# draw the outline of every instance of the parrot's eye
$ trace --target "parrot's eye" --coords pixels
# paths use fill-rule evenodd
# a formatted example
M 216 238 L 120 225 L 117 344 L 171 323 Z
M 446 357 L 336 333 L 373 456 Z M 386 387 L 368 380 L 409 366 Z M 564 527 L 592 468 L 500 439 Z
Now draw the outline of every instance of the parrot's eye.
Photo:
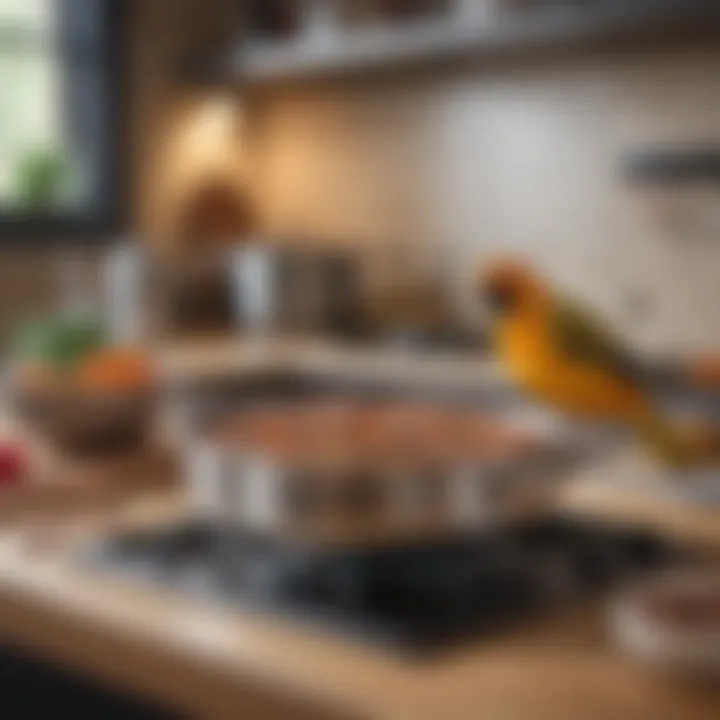
M 484 301 L 491 310 L 496 313 L 503 313 L 512 310 L 515 305 L 515 295 L 509 288 L 495 287 L 490 287 L 485 290 L 484 295 Z

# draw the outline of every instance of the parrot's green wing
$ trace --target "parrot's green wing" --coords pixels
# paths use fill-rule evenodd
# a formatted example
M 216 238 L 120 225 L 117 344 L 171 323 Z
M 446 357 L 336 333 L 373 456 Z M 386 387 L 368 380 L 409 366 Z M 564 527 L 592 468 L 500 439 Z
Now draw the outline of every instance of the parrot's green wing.
M 573 362 L 585 364 L 606 374 L 629 381 L 636 387 L 642 386 L 648 390 L 648 369 L 640 366 L 625 349 L 622 342 L 591 313 L 568 302 L 555 300 L 549 310 L 548 317 L 552 339 L 556 349 Z M 689 439 L 650 405 L 644 404 L 642 413 L 632 418 L 631 422 L 636 432 L 661 460 L 673 467 L 689 466 L 700 462 L 703 451 L 698 442 Z
M 638 373 L 638 366 L 621 341 L 599 320 L 590 312 L 567 301 L 555 299 L 550 306 L 548 320 L 552 341 L 561 353 L 577 362 L 585 363 L 622 377 L 636 377 Z

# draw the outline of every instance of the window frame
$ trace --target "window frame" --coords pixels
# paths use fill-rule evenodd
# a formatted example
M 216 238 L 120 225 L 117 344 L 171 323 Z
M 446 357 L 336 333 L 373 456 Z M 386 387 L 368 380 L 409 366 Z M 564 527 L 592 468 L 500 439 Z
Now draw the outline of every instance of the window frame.
M 7 212 L 0 206 L 0 247 L 14 246 L 25 247 L 71 241 L 75 244 L 93 244 L 110 241 L 128 229 L 128 204 L 129 148 L 127 108 L 126 102 L 128 81 L 125 52 L 127 34 L 127 0 L 103 0 L 101 48 L 103 70 L 101 78 L 103 84 L 102 113 L 106 123 L 104 144 L 97 160 L 101 185 L 108 199 L 96 210 L 89 208 L 42 213 Z M 65 58 L 64 63 L 72 62 Z

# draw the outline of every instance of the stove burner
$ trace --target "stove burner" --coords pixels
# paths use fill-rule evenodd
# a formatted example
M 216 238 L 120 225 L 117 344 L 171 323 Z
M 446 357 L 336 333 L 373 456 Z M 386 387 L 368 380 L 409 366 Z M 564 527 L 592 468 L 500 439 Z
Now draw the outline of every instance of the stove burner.
M 92 566 L 186 594 L 289 613 L 409 649 L 436 648 L 471 636 L 480 631 L 500 628 L 531 613 L 601 591 L 640 572 L 662 567 L 680 558 L 680 553 L 655 535 L 631 529 L 551 517 L 513 528 L 455 539 L 405 546 L 349 550 L 321 550 L 287 544 L 228 528 L 198 522 L 124 535 L 109 539 L 82 556 Z

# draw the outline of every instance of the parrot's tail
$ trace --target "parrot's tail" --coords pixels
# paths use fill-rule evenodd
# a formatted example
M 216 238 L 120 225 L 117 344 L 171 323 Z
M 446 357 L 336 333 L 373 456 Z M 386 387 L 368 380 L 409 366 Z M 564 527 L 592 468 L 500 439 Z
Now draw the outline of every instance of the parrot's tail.
M 635 419 L 634 428 L 638 435 L 659 458 L 674 467 L 682 467 L 692 464 L 695 459 L 695 448 L 686 435 L 677 427 L 671 423 L 655 408 L 651 406 L 644 406 Z

